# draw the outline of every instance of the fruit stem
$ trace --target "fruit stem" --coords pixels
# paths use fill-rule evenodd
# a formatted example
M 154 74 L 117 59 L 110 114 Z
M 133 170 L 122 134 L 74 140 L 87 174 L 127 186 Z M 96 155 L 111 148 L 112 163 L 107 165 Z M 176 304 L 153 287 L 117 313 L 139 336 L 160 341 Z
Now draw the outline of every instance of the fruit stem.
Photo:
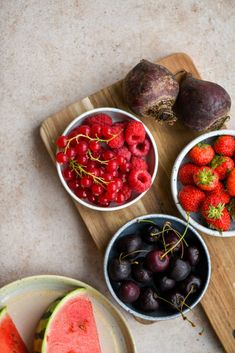
M 100 158 L 95 158 L 92 154 L 90 150 L 88 150 L 88 153 L 91 160 L 96 161 L 102 164 L 108 164 L 109 161 L 108 160 L 104 161 L 99 159 Z
M 145 252 L 145 253 L 149 251 L 147 250 L 137 250 L 132 252 L 131 252 L 127 254 L 126 254 L 123 256 L 124 253 L 122 252 L 119 257 L 119 261 L 121 262 L 121 260 L 122 260 L 129 256 L 134 254 L 139 253 Z
M 77 175 L 81 178 L 82 176 L 82 174 L 84 174 L 92 177 L 94 182 L 103 186 L 108 184 L 108 182 L 106 182 L 104 178 L 95 176 L 95 175 L 87 171 L 75 160 L 70 160 L 69 164 L 72 170 L 74 170 Z
M 176 243 L 170 248 L 161 256 L 161 260 L 170 252 L 182 241 L 186 234 L 189 226 L 189 214 L 187 213 L 188 218 L 187 220 L 187 224 L 185 229 L 184 232 Z

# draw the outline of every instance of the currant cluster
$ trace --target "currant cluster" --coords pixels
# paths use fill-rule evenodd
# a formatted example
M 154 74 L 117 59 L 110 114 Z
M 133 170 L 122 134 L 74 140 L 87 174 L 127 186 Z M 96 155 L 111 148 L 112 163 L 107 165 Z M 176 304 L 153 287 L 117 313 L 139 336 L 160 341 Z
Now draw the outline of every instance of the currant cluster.
M 68 136 L 59 136 L 56 142 L 57 146 L 60 150 L 56 155 L 56 161 L 63 165 L 62 174 L 70 189 L 74 192 L 76 196 L 82 199 L 88 200 L 90 203 L 104 207 L 108 207 L 111 203 L 122 204 L 126 202 L 136 195 L 145 191 L 151 186 L 151 176 L 148 170 L 147 158 L 151 146 L 142 123 L 135 121 L 113 123 L 111 117 L 105 114 L 97 114 L 86 118 L 82 125 L 78 126 L 70 132 Z
M 191 302 L 195 299 L 195 294 L 202 288 L 203 276 L 200 271 L 202 258 L 201 253 L 201 248 L 196 244 L 186 242 L 187 230 L 187 226 L 182 234 L 172 227 L 170 223 L 166 222 L 162 228 L 150 220 L 140 220 L 141 224 L 137 232 L 123 236 L 114 243 L 113 255 L 109 262 L 108 269 L 109 276 L 114 290 L 123 302 L 144 313 L 166 308 L 180 312 L 184 318 L 183 310 L 189 307 Z

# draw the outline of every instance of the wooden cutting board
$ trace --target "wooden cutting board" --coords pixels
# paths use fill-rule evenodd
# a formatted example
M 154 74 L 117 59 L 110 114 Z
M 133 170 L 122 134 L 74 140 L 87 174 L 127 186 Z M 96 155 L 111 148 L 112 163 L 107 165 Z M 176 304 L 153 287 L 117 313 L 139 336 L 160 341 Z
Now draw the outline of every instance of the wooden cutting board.
M 123 210 L 112 212 L 96 212 L 79 204 L 75 205 L 98 248 L 103 252 L 109 240 L 117 229 L 132 218 L 149 213 L 165 213 L 179 216 L 170 194 L 170 177 L 173 164 L 178 154 L 184 146 L 198 135 L 183 127 L 178 123 L 172 127 L 161 125 L 150 119 L 143 119 L 145 123 L 151 131 L 157 143 L 159 155 L 159 168 L 154 184 L 144 197 L 134 205 Z M 214 329 L 227 352 L 235 353 L 235 298 L 234 294 L 235 282 L 235 238 L 220 238 L 203 235 L 210 251 L 212 262 L 212 276 L 208 290 L 201 303 Z M 67 107 L 63 110 L 49 117 L 42 123 L 40 131 L 42 139 L 53 161 L 55 162 L 55 140 L 73 119 L 85 111 L 99 107 L 117 107 L 121 109 L 128 110 L 127 106 L 123 100 L 121 88 L 121 81 L 114 84 L 95 93 Z M 183 53 L 177 53 L 157 61 L 174 73 L 183 70 L 190 72 L 196 77 L 200 76 L 190 57 Z

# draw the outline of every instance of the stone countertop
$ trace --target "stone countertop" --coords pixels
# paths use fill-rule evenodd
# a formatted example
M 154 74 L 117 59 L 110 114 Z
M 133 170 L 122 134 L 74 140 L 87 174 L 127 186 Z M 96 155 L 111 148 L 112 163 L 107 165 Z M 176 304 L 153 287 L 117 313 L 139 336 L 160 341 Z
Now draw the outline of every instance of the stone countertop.
M 175 52 L 185 52 L 191 56 L 203 78 L 217 82 L 226 88 L 235 101 L 235 59 L 234 33 L 235 4 L 233 0 L 181 1 L 104 0 L 100 1 L 84 0 L 80 1 L 64 0 L 20 1 L 9 0 L 1 2 L 1 47 L 1 88 L 0 116 L 2 128 L 0 133 L 1 149 L 1 175 L 0 180 L 1 198 L 0 202 L 1 236 L 0 261 L 0 286 L 25 276 L 40 274 L 59 274 L 84 280 L 98 289 L 109 297 L 102 274 L 102 258 L 96 249 L 73 204 L 61 186 L 55 170 L 39 136 L 39 127 L 44 118 L 67 105 L 104 87 L 123 77 L 128 70 L 143 58 L 154 60 Z M 144 326 L 124 313 L 132 331 L 140 353 L 160 352 L 197 353 L 219 353 L 223 351 L 202 310 L 199 306 L 195 311 L 197 324 L 205 329 L 203 336 L 197 336 L 197 329 L 192 329 L 187 323 L 180 319 Z M 231 114 L 232 118 L 228 126 L 235 129 L 235 110 L 233 105 Z

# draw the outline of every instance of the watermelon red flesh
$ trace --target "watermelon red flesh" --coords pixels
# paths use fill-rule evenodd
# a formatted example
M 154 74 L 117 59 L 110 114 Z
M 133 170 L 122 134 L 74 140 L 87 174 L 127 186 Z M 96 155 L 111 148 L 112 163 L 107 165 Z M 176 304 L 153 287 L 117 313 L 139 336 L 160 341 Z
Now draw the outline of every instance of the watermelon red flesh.
M 46 337 L 46 353 L 101 353 L 99 341 L 92 305 L 86 295 L 80 295 L 75 298 L 68 300 L 57 313 L 50 325 L 49 331 Z
M 6 308 L 5 308 L 1 310 L 0 315 L 0 352 L 3 353 L 28 353 L 28 351 L 15 325 L 7 312 Z

